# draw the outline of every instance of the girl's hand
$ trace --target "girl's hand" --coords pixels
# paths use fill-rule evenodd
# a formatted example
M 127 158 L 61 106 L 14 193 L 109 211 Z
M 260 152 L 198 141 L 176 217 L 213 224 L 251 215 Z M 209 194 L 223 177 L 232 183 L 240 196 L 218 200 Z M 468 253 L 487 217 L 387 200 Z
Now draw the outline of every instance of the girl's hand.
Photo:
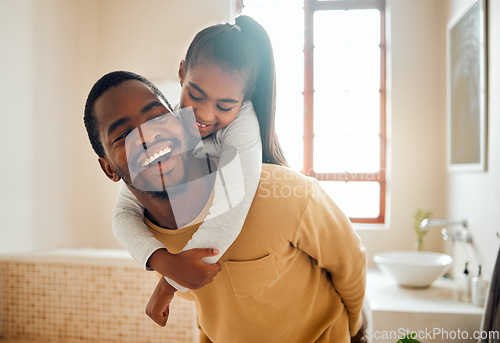
M 174 255 L 174 261 L 171 267 L 172 271 L 170 276 L 168 276 L 180 285 L 190 289 L 198 289 L 213 281 L 213 279 L 221 269 L 220 263 L 211 264 L 207 264 L 201 259 L 204 257 L 217 255 L 220 251 L 216 249 L 193 249 L 184 251 Z
M 149 266 L 154 269 L 162 275 L 167 277 L 173 280 L 182 286 L 191 289 L 198 289 L 211 282 L 216 275 L 221 269 L 220 263 L 210 264 L 203 262 L 202 257 L 215 256 L 219 254 L 219 249 L 193 249 L 181 252 L 178 254 L 171 254 L 165 249 L 160 249 L 153 253 L 148 262 Z
M 165 326 L 167 322 L 169 314 L 169 306 L 174 296 L 176 290 L 162 277 L 159 281 L 146 307 L 146 314 L 156 323 L 161 326 Z

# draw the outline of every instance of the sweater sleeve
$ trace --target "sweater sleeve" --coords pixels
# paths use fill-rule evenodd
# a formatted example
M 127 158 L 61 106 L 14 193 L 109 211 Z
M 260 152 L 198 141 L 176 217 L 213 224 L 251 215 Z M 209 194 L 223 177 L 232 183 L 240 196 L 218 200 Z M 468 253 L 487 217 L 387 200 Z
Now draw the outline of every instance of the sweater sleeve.
M 319 267 L 325 269 L 331 277 L 333 287 L 340 296 L 348 314 L 350 335 L 354 336 L 361 327 L 361 316 L 366 284 L 366 252 L 358 236 L 353 229 L 349 220 L 314 179 L 311 184 L 306 210 L 302 213 L 300 223 L 292 243 L 307 254 L 317 262 Z
M 163 244 L 157 240 L 149 230 L 144 222 L 144 208 L 123 182 L 122 184 L 114 207 L 113 220 L 113 232 L 116 238 L 123 247 L 142 265 L 148 270 L 153 270 L 146 265 L 149 258 L 156 250 L 165 248 Z
M 204 221 L 183 249 L 183 251 L 195 248 L 216 248 L 220 250 L 219 255 L 202 258 L 207 263 L 216 263 L 237 237 L 240 233 L 256 192 L 260 178 L 262 165 L 262 152 L 259 125 L 251 102 L 246 102 L 233 122 L 224 129 L 217 132 L 216 137 L 204 141 L 204 150 L 197 152 L 197 156 L 203 157 L 204 153 L 220 155 L 214 189 L 214 200 Z M 185 291 L 178 285 L 167 277 L 167 281 L 179 290 Z

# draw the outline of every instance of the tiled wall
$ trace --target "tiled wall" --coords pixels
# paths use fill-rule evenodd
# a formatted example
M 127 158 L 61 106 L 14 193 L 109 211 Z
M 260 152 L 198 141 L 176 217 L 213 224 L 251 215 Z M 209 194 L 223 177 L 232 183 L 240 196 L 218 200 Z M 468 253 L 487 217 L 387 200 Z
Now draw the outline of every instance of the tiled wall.
M 166 327 L 157 326 L 144 312 L 146 304 L 156 285 L 158 279 L 153 273 L 149 273 L 138 267 L 86 264 L 6 260 L 0 259 L 0 342 L 12 342 L 28 340 L 32 342 L 62 342 L 66 343 L 95 342 L 103 343 L 120 342 L 148 343 L 159 342 L 195 342 L 197 333 L 195 322 L 195 310 L 193 304 L 176 296 L 171 304 L 169 320 Z

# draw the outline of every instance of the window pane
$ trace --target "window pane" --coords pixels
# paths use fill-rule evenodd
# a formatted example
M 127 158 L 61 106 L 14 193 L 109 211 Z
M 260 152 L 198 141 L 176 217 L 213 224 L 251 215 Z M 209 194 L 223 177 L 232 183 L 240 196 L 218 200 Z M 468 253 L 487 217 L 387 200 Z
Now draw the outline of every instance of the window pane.
M 330 93 L 317 91 L 314 96 L 315 107 L 314 130 L 314 169 L 318 172 L 377 172 L 380 167 L 380 126 L 379 93 L 357 92 L 338 92 Z
M 314 19 L 315 23 L 314 32 L 314 45 L 325 40 L 326 37 L 336 44 L 340 44 L 348 46 L 366 46 L 372 44 L 378 45 L 380 42 L 380 12 L 376 9 L 363 9 L 359 10 L 332 10 L 316 11 Z M 317 30 L 318 27 L 323 30 Z
M 378 47 L 374 48 L 360 48 L 354 49 L 350 47 L 334 46 L 329 47 L 320 45 L 314 48 L 314 83 L 315 89 L 319 88 L 332 90 L 339 89 L 343 90 L 348 89 L 354 89 L 371 90 L 380 88 L 380 50 Z
M 380 185 L 376 182 L 351 182 L 329 181 L 319 181 L 320 185 L 324 188 L 327 193 L 346 215 L 351 218 L 377 218 L 379 215 L 379 207 Z
M 314 25 L 314 152 L 313 160 L 314 170 L 318 172 L 377 172 L 380 166 L 380 14 L 378 10 L 331 10 L 315 12 Z

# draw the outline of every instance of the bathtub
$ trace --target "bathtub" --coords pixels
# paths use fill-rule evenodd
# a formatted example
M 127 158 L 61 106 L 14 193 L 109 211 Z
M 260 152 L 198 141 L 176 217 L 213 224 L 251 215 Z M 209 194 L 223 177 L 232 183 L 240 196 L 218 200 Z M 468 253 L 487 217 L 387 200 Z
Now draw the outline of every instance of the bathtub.
M 147 317 L 144 310 L 158 280 L 154 273 L 145 271 L 125 250 L 85 249 L 59 249 L 43 252 L 0 255 L 0 342 L 78 343 L 89 342 L 110 343 L 135 342 L 139 343 L 170 342 L 196 342 L 198 338 L 195 317 L 195 309 L 192 303 L 177 297 L 171 303 L 169 320 L 166 327 L 160 327 Z

